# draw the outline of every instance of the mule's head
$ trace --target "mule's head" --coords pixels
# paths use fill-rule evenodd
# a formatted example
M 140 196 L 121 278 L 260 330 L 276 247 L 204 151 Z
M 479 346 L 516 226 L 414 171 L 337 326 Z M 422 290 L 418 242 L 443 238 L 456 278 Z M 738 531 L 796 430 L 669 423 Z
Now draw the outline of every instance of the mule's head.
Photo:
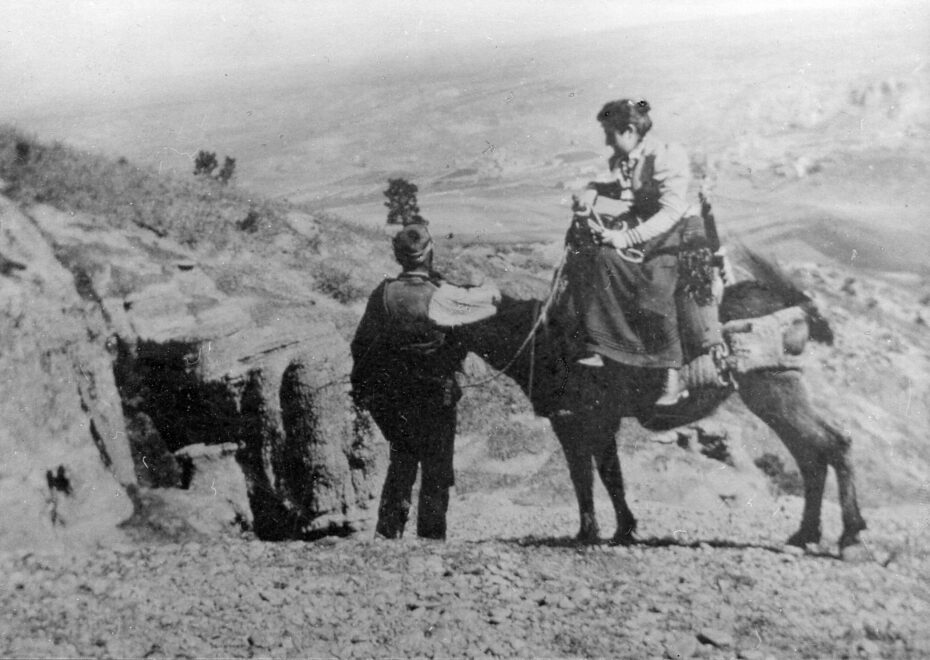
M 567 360 L 570 354 L 570 333 L 559 320 L 559 315 L 550 313 L 544 320 L 539 317 L 545 307 L 543 300 L 514 298 L 504 294 L 497 315 L 469 327 L 463 338 L 466 348 L 481 358 L 496 371 L 517 383 L 529 398 L 537 414 L 546 415 L 558 404 L 564 392 L 567 374 Z
M 833 345 L 835 336 L 828 320 L 822 316 L 815 303 L 808 297 L 808 301 L 799 305 L 806 312 L 810 338 L 815 341 L 828 345 Z

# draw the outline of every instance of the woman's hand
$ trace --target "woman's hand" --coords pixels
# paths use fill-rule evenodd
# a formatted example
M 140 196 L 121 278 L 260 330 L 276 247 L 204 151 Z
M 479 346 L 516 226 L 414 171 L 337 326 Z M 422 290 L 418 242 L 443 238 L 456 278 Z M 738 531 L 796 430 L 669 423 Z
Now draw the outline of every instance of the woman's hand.
M 597 229 L 592 228 L 592 233 L 595 239 L 599 244 L 613 247 L 619 249 L 627 249 L 635 246 L 637 242 L 629 230 L 614 230 L 601 228 Z
M 572 195 L 573 202 L 572 209 L 575 216 L 583 218 L 590 215 L 598 196 L 596 191 L 592 189 L 587 189 L 579 195 Z

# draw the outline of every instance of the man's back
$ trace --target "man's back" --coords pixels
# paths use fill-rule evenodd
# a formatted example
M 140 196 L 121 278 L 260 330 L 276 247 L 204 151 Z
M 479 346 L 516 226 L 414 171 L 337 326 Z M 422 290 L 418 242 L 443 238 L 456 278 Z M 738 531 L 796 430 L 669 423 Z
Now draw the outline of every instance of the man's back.
M 355 392 L 367 398 L 393 399 L 415 393 L 425 394 L 429 391 L 444 392 L 454 387 L 454 373 L 460 366 L 467 352 L 456 339 L 454 329 L 441 327 L 429 317 L 430 302 L 438 289 L 438 280 L 425 273 L 404 273 L 397 278 L 386 280 L 373 292 L 352 344 L 353 365 L 352 384 Z

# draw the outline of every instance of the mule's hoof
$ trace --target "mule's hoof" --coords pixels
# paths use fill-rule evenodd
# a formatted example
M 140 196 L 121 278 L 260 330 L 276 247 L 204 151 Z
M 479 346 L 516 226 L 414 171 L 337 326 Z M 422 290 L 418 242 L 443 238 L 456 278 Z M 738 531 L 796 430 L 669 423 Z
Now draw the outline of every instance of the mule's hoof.
M 866 563 L 875 561 L 874 557 L 867 547 L 860 542 L 840 548 L 840 557 L 843 561 L 851 563 Z
M 821 539 L 821 532 L 807 532 L 800 530 L 788 538 L 785 545 L 797 547 L 803 549 L 810 544 L 819 544 Z
M 839 540 L 839 546 L 841 550 L 854 545 L 860 544 L 860 540 L 859 536 L 860 532 L 866 529 L 864 521 L 856 525 L 851 525 L 845 529 Z
M 612 538 L 609 545 L 616 546 L 630 546 L 636 543 L 635 535 L 631 532 L 625 533 L 617 532 Z
M 622 523 L 619 524 L 614 535 L 611 540 L 611 545 L 629 546 L 636 543 L 635 533 L 637 525 L 635 519 L 630 522 Z
M 600 537 L 598 532 L 590 533 L 592 532 L 579 532 L 575 537 L 575 542 L 582 545 L 595 545 L 600 543 Z

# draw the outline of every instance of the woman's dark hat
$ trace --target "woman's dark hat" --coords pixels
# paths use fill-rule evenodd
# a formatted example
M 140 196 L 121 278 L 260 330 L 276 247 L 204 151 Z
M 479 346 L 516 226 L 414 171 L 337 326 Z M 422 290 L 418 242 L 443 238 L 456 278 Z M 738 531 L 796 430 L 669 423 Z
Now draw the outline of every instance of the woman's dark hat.
M 646 116 L 651 109 L 650 104 L 644 99 L 621 99 L 606 103 L 598 114 L 596 119 L 600 122 L 621 131 L 635 118 Z

